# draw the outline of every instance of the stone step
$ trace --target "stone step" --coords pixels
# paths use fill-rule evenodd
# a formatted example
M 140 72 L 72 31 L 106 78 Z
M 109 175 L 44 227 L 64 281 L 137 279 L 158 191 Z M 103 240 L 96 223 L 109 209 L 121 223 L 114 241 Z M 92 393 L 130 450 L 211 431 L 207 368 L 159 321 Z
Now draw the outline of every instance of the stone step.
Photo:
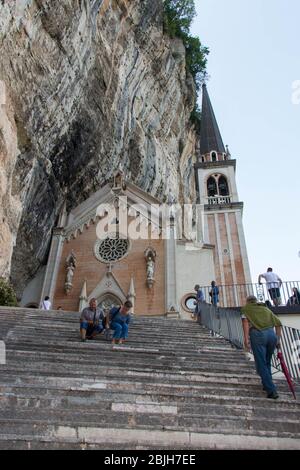
M 142 396 L 147 400 L 156 398 L 162 401 L 170 400 L 181 401 L 190 400 L 194 403 L 211 400 L 212 403 L 227 403 L 232 401 L 233 405 L 240 397 L 240 402 L 244 404 L 253 400 L 265 398 L 265 393 L 261 390 L 257 391 L 256 387 L 239 386 L 238 388 L 231 385 L 217 384 L 218 388 L 216 391 L 216 385 L 212 384 L 192 386 L 189 389 L 175 384 L 173 386 L 159 383 L 146 388 L 144 382 L 131 382 L 121 387 L 119 382 L 115 380 L 107 381 L 97 382 L 93 385 L 84 383 L 80 385 L 72 385 L 73 381 L 64 385 L 49 386 L 47 383 L 43 388 L 38 382 L 34 387 L 31 383 L 30 388 L 27 385 L 13 384 L 0 385 L 0 395 L 9 394 L 13 396 L 22 396 L 27 397 L 36 396 L 38 390 L 40 394 L 40 398 L 45 397 L 71 395 L 80 396 L 84 395 L 92 397 L 102 395 L 109 397 L 113 394 L 123 393 L 129 396 L 135 395 Z M 299 406 L 285 386 L 279 386 L 280 398 L 276 403 L 286 403 L 286 407 L 297 410 Z M 273 402 L 268 404 L 271 406 Z
M 221 397 L 221 393 L 226 396 L 226 392 L 229 393 L 228 400 L 233 399 L 240 396 L 242 400 L 244 393 L 246 398 L 265 396 L 262 390 L 257 390 L 257 384 L 239 384 L 238 388 L 235 385 L 228 383 L 207 382 L 192 386 L 182 386 L 170 385 L 166 390 L 166 385 L 160 383 L 154 384 L 147 390 L 140 388 L 144 384 L 140 382 L 131 382 L 124 385 L 118 381 L 105 379 L 101 381 L 97 381 L 90 383 L 86 381 L 79 383 L 74 379 L 62 379 L 37 381 L 35 377 L 31 376 L 27 381 L 15 380 L 15 384 L 9 377 L 5 379 L 5 384 L 0 383 L 0 393 L 12 393 L 17 395 L 28 396 L 33 393 L 35 397 L 38 392 L 41 397 L 45 395 L 63 396 L 64 394 L 68 395 L 73 393 L 81 395 L 82 394 L 94 395 L 107 391 L 108 396 L 112 393 L 118 393 L 120 386 L 120 391 L 126 393 L 127 388 L 131 394 L 134 390 L 133 386 L 136 385 L 137 393 L 142 393 L 144 396 L 153 394 L 165 396 L 165 399 L 171 400 L 172 396 L 178 400 L 181 397 L 195 401 L 199 398 L 204 399 L 204 394 L 212 399 L 217 400 Z M 278 388 L 281 394 L 291 398 L 291 395 L 285 383 L 279 383 Z M 299 405 L 295 405 L 296 410 Z M 235 391 L 239 392 L 235 395 Z
M 198 399 L 205 402 L 209 399 L 219 403 L 227 403 L 232 401 L 234 404 L 239 398 L 241 402 L 265 399 L 265 394 L 257 383 L 240 383 L 236 384 L 229 381 L 225 382 L 212 377 L 206 377 L 200 382 L 190 384 L 167 381 L 158 380 L 150 382 L 146 379 L 140 377 L 138 381 L 134 377 L 126 381 L 120 381 L 118 374 L 114 377 L 99 379 L 94 381 L 90 380 L 82 380 L 73 376 L 68 378 L 65 375 L 61 377 L 42 377 L 41 375 L 16 377 L 8 374 L 0 378 L 0 390 L 5 392 L 9 386 L 13 392 L 16 387 L 25 393 L 25 388 L 31 387 L 44 390 L 42 395 L 51 393 L 51 390 L 66 390 L 66 394 L 70 391 L 82 392 L 86 393 L 91 392 L 95 393 L 100 391 L 130 393 L 136 393 L 148 395 L 169 395 L 185 397 Z M 294 408 L 295 402 L 285 383 L 280 382 L 278 387 L 280 394 L 280 401 Z M 267 406 L 271 406 L 270 400 Z
M 235 349 L 227 342 L 192 322 L 175 319 L 135 317 L 131 325 L 129 341 L 122 347 L 114 347 L 102 337 L 92 342 L 80 343 L 79 332 L 79 313 L 49 312 L 0 308 L 0 332 L 4 334 L 7 348 L 7 364 L 0 367 L 0 448 L 91 448 L 133 449 L 137 448 L 154 449 L 158 446 L 168 449 L 248 448 L 275 449 L 300 448 L 300 405 L 292 397 L 284 381 L 277 381 L 280 397 L 277 401 L 266 399 L 253 365 L 243 352 Z
M 59 324 L 70 324 L 79 325 L 80 318 L 80 314 L 67 315 L 65 314 L 52 314 L 48 315 L 44 313 L 32 315 L 25 314 L 1 313 L 0 311 L 0 318 L 1 322 L 10 321 L 14 321 L 17 326 L 18 322 L 27 323 L 31 322 L 32 325 L 36 323 L 40 325 L 47 323 L 53 322 L 54 319 Z M 144 317 L 132 317 L 130 323 L 131 327 L 140 326 L 143 330 L 150 329 L 152 330 L 157 329 L 164 329 L 167 331 L 170 326 L 180 330 L 189 329 L 190 331 L 194 331 L 198 329 L 198 332 L 205 329 L 194 322 L 179 320 L 163 320 L 158 318 L 157 320 L 150 320 Z
M 182 330 L 177 329 L 171 339 L 168 328 L 164 331 L 160 329 L 156 330 L 144 330 L 140 327 L 129 327 L 129 335 L 135 338 L 142 338 L 149 341 L 159 339 L 163 339 L 171 344 L 174 342 L 185 341 L 186 343 L 204 340 L 202 341 L 212 342 L 218 339 L 220 345 L 229 343 L 224 339 L 213 336 L 208 333 L 204 334 L 203 333 L 190 331 L 186 329 Z M 42 325 L 29 322 L 28 324 L 12 325 L 14 324 L 1 325 L 1 329 L 9 330 L 11 334 L 21 334 L 25 332 L 28 336 L 49 337 L 51 338 L 58 337 L 65 335 L 69 336 L 78 334 L 80 329 L 78 324 L 68 326 L 55 323 L 55 330 L 51 324 L 52 323 Z
M 222 353 L 222 351 L 238 355 L 239 351 L 233 347 L 227 342 L 218 341 L 218 338 L 208 338 L 203 339 L 199 338 L 189 339 L 186 340 L 182 338 L 173 339 L 172 342 L 166 341 L 161 337 L 153 338 L 143 338 L 129 334 L 128 342 L 129 344 L 154 345 L 162 347 L 169 350 L 186 350 L 191 352 L 196 348 L 212 349 L 216 346 L 216 352 Z M 42 335 L 33 334 L 21 331 L 17 333 L 13 331 L 8 332 L 5 339 L 6 343 L 19 343 L 38 344 L 43 345 L 49 343 L 54 345 L 63 343 L 67 345 L 76 344 L 80 344 L 80 339 L 79 330 L 66 334 L 55 334 L 51 333 Z M 104 333 L 96 338 L 95 342 L 99 344 L 107 342 Z
M 187 340 L 196 337 L 213 338 L 217 335 L 213 335 L 207 330 L 197 325 L 196 328 L 190 328 L 189 326 L 173 327 L 173 333 L 170 337 L 170 329 L 172 329 L 172 325 L 168 325 L 167 327 L 144 327 L 141 323 L 140 325 L 134 324 L 129 324 L 129 332 L 142 335 L 144 337 L 154 337 L 158 335 L 164 336 L 171 341 L 174 338 L 181 336 L 185 337 Z M 63 321 L 53 318 L 52 320 L 44 321 L 46 320 L 33 321 L 29 319 L 24 320 L 12 319 L 8 321 L 3 321 L 0 317 L 1 326 L 10 328 L 13 330 L 19 331 L 25 327 L 31 330 L 36 330 L 40 332 L 46 332 L 50 329 L 59 332 L 66 332 L 77 331 L 80 329 L 80 325 L 79 321 Z
M 286 401 L 281 397 L 278 401 L 269 403 L 267 408 L 262 400 L 255 399 L 250 401 L 248 396 L 244 400 L 239 396 L 240 400 L 235 400 L 222 399 L 222 390 L 217 397 L 206 389 L 204 394 L 198 390 L 198 395 L 184 394 L 163 394 L 160 390 L 150 393 L 127 392 L 122 390 L 112 390 L 108 388 L 101 390 L 86 390 L 76 391 L 52 389 L 32 389 L 0 387 L 0 409 L 8 409 L 16 407 L 20 409 L 27 408 L 35 408 L 63 410 L 68 408 L 72 409 L 87 405 L 96 410 L 100 408 L 107 409 L 113 403 L 117 404 L 163 406 L 177 407 L 178 414 L 201 415 L 227 415 L 240 416 L 240 414 L 263 417 L 272 418 L 275 410 L 277 418 L 287 418 L 300 420 L 300 410 L 298 404 Z
M 219 351 L 236 351 L 227 341 L 218 341 L 218 338 L 212 337 L 205 338 L 201 337 L 194 337 L 193 339 L 180 337 L 166 340 L 160 336 L 147 338 L 131 334 L 130 332 L 128 341 L 130 342 L 152 344 L 159 344 L 163 343 L 165 347 L 173 349 L 180 347 L 190 350 L 194 349 L 196 347 L 202 347 L 213 348 L 215 345 Z M 74 342 L 78 343 L 80 338 L 79 330 L 75 330 L 67 333 L 61 334 L 51 332 L 51 330 L 47 330 L 48 334 L 38 335 L 34 329 L 34 334 L 27 329 L 25 334 L 23 329 L 18 332 L 12 330 L 8 332 L 6 340 L 7 342 L 11 341 L 38 342 L 42 344 L 49 341 L 53 343 L 57 341 L 66 343 L 70 342 Z M 98 336 L 96 341 L 100 342 L 105 339 L 104 338 L 104 334 Z
M 39 435 L 6 435 L 0 434 L 0 450 L 113 450 L 155 450 L 173 451 L 178 450 L 300 450 L 298 439 L 288 438 L 280 438 L 249 434 L 245 436 L 240 433 L 239 435 L 229 434 L 199 433 L 180 431 L 161 431 L 133 430 L 110 428 L 99 428 L 87 431 L 81 428 L 67 428 L 65 432 L 79 437 L 68 438 L 60 436 L 61 429 L 49 428 L 49 436 Z
M 198 370 L 201 364 L 210 366 L 223 367 L 225 371 L 227 366 L 232 366 L 232 370 L 236 369 L 249 371 L 252 370 L 251 363 L 245 359 L 241 358 L 237 361 L 228 358 L 227 360 L 201 353 L 197 353 L 189 357 L 175 357 L 171 355 L 158 352 L 143 350 L 131 349 L 126 347 L 122 351 L 122 360 L 128 368 L 132 365 L 139 366 L 150 366 L 159 369 L 163 367 L 172 368 L 181 368 L 181 370 L 188 370 L 193 371 Z M 98 356 L 93 355 L 88 351 L 81 350 L 80 352 L 56 352 L 50 349 L 48 351 L 40 350 L 38 353 L 33 350 L 16 350 L 8 348 L 6 351 L 6 359 L 8 366 L 13 361 L 22 361 L 27 360 L 33 363 L 42 361 L 53 362 L 58 362 L 63 364 L 79 362 L 84 365 L 93 365 L 96 361 L 101 363 L 105 362 L 114 364 L 116 357 L 116 350 L 111 348 L 97 351 Z
M 105 410 L 98 414 L 93 412 L 89 413 L 84 410 L 60 412 L 36 410 L 33 420 L 31 410 L 21 411 L 15 414 L 9 411 L 3 412 L 0 421 L 1 433 L 8 436 L 18 434 L 19 436 L 40 434 L 47 437 L 51 428 L 57 429 L 61 438 L 76 437 L 75 429 L 84 428 L 82 435 L 88 442 L 93 431 L 97 432 L 99 428 L 107 429 L 112 427 L 118 429 L 122 428 L 128 431 L 140 431 L 147 430 L 148 433 L 152 431 L 179 432 L 183 429 L 187 432 L 204 433 L 216 433 L 242 435 L 253 435 L 254 430 L 257 436 L 261 433 L 264 437 L 270 437 L 291 438 L 299 440 L 300 436 L 299 422 L 294 420 L 279 421 L 275 419 L 269 420 L 254 418 L 243 418 L 223 416 L 213 417 L 182 417 L 169 414 L 154 415 L 138 413 L 105 412 Z
M 230 347 L 228 342 L 215 336 L 196 334 L 192 334 L 186 331 L 184 332 L 178 332 L 171 339 L 167 330 L 165 333 L 161 331 L 154 332 L 152 331 L 147 334 L 147 332 L 141 332 L 141 330 L 137 328 L 129 328 L 129 337 L 137 341 L 158 342 L 162 340 L 171 345 L 185 343 L 186 346 L 194 344 L 205 343 L 213 345 L 217 340 L 220 349 L 222 345 Z M 76 339 L 79 335 L 79 328 L 76 324 L 75 328 L 56 327 L 54 331 L 51 326 L 41 328 L 32 326 L 23 325 L 16 327 L 11 327 L 8 325 L 3 325 L 7 332 L 9 332 L 9 338 L 12 337 L 33 339 L 35 338 L 47 340 L 48 339 L 62 339 L 65 337 L 69 339 Z
M 141 370 L 134 367 L 128 368 L 124 365 L 113 365 L 96 365 L 91 368 L 86 376 L 92 379 L 97 379 L 117 375 L 120 381 L 120 374 L 123 373 L 123 378 L 136 380 L 146 379 L 150 382 L 157 381 L 166 381 L 177 382 L 181 384 L 203 383 L 208 381 L 212 383 L 230 383 L 237 387 L 240 384 L 260 384 L 259 379 L 252 370 L 241 373 L 239 369 L 226 371 L 213 372 L 210 368 L 202 371 L 200 369 L 195 372 L 189 371 L 158 371 L 150 367 L 146 370 Z M 1 373 L 0 380 L 1 382 L 1 375 L 19 376 L 29 375 L 33 375 L 46 377 L 50 375 L 57 377 L 61 376 L 79 378 L 83 376 L 81 371 L 58 363 L 51 368 L 49 363 L 43 363 L 35 364 L 34 370 L 29 363 L 18 361 L 11 361 L 9 366 L 5 365 L 0 366 Z M 49 367 L 46 370 L 45 366 Z
M 130 367 L 125 363 L 115 360 L 115 363 L 93 364 L 88 364 L 88 376 L 93 377 L 101 377 L 115 375 L 119 376 L 121 380 L 130 379 L 130 377 L 142 377 L 154 380 L 160 378 L 166 380 L 182 382 L 198 382 L 202 380 L 202 374 L 210 371 L 211 367 L 208 363 L 202 364 L 200 362 L 195 370 L 180 370 L 180 368 L 175 368 L 167 372 L 164 367 L 160 368 L 150 365 L 146 366 L 137 364 Z M 57 375 L 69 375 L 80 376 L 82 372 L 79 367 L 74 370 L 76 363 L 67 363 L 61 364 L 53 360 L 43 361 L 42 357 L 40 361 L 35 360 L 34 362 L 28 363 L 25 356 L 24 360 L 10 360 L 8 365 L 0 366 L 1 372 L 12 370 L 12 372 L 45 373 L 44 375 L 52 374 Z M 214 367 L 215 373 L 222 376 L 226 374 L 228 379 L 233 383 L 237 383 L 240 379 L 248 377 L 257 380 L 255 374 L 250 374 L 251 370 L 246 368 L 244 369 L 220 365 L 215 364 Z
M 120 351 L 125 355 L 131 356 L 135 355 L 142 356 L 143 354 L 157 356 L 164 356 L 176 360 L 181 357 L 192 360 L 195 358 L 207 358 L 208 361 L 213 360 L 219 362 L 246 363 L 250 363 L 246 354 L 232 351 L 215 351 L 206 349 L 204 350 L 196 346 L 192 349 L 185 349 L 183 344 L 182 349 L 174 348 L 168 348 L 167 345 L 141 342 L 126 341 L 122 346 L 117 345 L 113 346 L 110 342 L 101 337 L 101 340 L 86 341 L 84 344 L 78 339 L 72 342 L 67 342 L 57 341 L 56 343 L 48 341 L 47 343 L 40 342 L 37 346 L 35 342 L 6 342 L 6 351 L 14 351 L 14 349 L 30 353 L 31 352 L 38 354 L 43 351 L 46 353 L 56 352 L 55 353 L 92 355 L 95 353 L 111 354 L 112 351 Z

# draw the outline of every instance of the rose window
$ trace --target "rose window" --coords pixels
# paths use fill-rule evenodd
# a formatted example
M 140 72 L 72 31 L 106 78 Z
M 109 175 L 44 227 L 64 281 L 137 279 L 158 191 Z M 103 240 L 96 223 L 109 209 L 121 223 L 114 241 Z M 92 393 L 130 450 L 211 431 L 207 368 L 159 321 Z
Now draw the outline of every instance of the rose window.
M 100 240 L 96 242 L 94 250 L 96 258 L 100 261 L 104 263 L 110 263 L 115 262 L 120 260 L 127 255 L 130 247 L 129 240 L 127 239 L 122 239 L 118 237 L 113 235 L 109 235 L 108 237 L 103 240 Z

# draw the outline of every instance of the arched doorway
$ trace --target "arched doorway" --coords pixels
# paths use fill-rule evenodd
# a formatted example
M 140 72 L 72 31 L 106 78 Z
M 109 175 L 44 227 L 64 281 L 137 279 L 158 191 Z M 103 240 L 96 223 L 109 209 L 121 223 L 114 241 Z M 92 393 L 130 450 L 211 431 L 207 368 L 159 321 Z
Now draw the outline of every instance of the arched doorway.
M 112 307 L 118 307 L 122 305 L 122 301 L 116 296 L 110 293 L 106 293 L 99 298 L 97 302 L 98 303 L 98 307 L 103 309 L 105 313 L 108 313 Z

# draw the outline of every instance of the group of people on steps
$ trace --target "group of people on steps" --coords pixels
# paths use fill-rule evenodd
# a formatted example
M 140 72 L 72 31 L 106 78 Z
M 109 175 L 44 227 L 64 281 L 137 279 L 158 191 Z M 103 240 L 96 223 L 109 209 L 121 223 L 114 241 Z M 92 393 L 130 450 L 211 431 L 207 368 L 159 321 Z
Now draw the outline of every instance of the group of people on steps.
M 89 307 L 83 308 L 80 319 L 80 325 L 81 341 L 84 342 L 87 340 L 93 340 L 96 336 L 100 334 L 105 330 L 113 330 L 112 344 L 123 344 L 127 339 L 130 320 L 130 311 L 132 307 L 132 303 L 127 300 L 124 304 L 119 307 L 114 307 L 109 311 L 109 315 L 105 316 L 104 311 L 97 306 L 97 300 L 93 297 L 89 303 Z
M 254 357 L 257 372 L 260 376 L 263 388 L 266 392 L 268 398 L 274 399 L 278 398 L 277 388 L 272 379 L 271 362 L 275 349 L 280 347 L 282 324 L 278 317 L 270 309 L 270 304 L 258 302 L 255 296 L 251 295 L 247 298 L 246 305 L 241 309 L 244 338 L 244 343 L 246 351 L 252 350 Z M 92 298 L 88 306 L 82 310 L 80 320 L 80 329 L 81 341 L 92 340 L 104 331 L 113 330 L 112 344 L 122 344 L 127 340 L 131 315 L 132 303 L 128 300 L 118 307 L 113 307 L 106 316 L 103 310 L 97 306 L 97 300 Z M 259 285 L 262 278 L 266 280 L 269 293 L 274 305 L 278 306 L 281 302 L 280 289 L 282 282 L 278 275 L 273 272 L 272 268 L 268 268 L 267 273 L 259 275 Z M 203 292 L 198 284 L 195 288 L 196 294 L 194 318 L 199 319 L 201 312 L 201 305 L 205 300 Z M 210 289 L 211 304 L 216 307 L 219 302 L 219 288 L 213 280 Z M 300 295 L 297 288 L 293 288 L 293 294 L 289 300 L 290 305 L 300 304 Z M 43 303 L 43 309 L 48 310 L 51 304 L 48 296 Z

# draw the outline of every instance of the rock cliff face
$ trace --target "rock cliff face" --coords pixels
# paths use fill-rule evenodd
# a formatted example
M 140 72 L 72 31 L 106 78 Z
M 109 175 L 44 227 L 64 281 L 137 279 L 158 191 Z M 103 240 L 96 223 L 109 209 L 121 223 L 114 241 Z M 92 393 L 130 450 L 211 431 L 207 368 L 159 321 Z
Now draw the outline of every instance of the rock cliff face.
M 163 200 L 170 190 L 181 201 L 189 201 L 194 199 L 194 175 L 192 169 L 197 138 L 189 120 L 195 97 L 193 80 L 186 73 L 184 48 L 180 41 L 170 39 L 163 34 L 162 19 L 162 0 L 23 0 L 13 1 L 1 0 L 0 5 L 0 84 L 2 92 L 0 115 L 0 179 L 1 255 L 0 274 L 11 272 L 12 279 L 20 294 L 29 280 L 46 260 L 53 226 L 65 199 L 69 209 L 79 204 L 108 180 L 121 163 L 132 181 L 147 191 Z

